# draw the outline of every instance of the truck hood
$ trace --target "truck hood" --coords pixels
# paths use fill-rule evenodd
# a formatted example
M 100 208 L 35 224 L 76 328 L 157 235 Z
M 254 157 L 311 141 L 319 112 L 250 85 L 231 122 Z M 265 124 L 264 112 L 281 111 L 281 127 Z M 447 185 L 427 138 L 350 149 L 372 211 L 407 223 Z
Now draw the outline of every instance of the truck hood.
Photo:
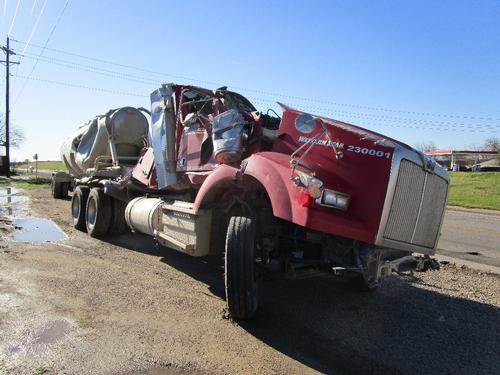
M 372 140 L 375 144 L 391 148 L 395 148 L 398 146 L 410 150 L 418 152 L 408 145 L 402 142 L 373 131 L 363 128 L 359 126 L 337 120 L 322 116 L 311 114 L 314 117 L 323 120 L 327 125 L 339 128 L 347 132 L 352 133 L 359 137 L 360 140 Z M 306 112 L 301 111 L 288 106 L 282 103 L 278 102 L 284 113 L 287 111 L 289 111 L 301 114 Z

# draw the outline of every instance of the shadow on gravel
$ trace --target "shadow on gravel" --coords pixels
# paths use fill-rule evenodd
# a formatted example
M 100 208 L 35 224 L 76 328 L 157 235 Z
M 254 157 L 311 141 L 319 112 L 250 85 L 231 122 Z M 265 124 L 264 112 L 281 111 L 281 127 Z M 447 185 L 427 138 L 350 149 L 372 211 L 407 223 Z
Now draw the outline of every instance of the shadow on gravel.
M 241 324 L 248 332 L 274 348 L 312 368 L 325 373 L 365 374 L 370 373 L 437 374 L 451 373 L 460 374 L 498 373 L 498 328 L 500 324 L 500 310 L 491 306 L 418 288 L 409 281 L 398 278 L 389 280 L 374 294 L 357 293 L 350 290 L 341 282 L 327 279 L 315 279 L 282 283 L 265 284 L 260 288 L 262 304 L 257 317 L 254 321 Z
M 387 280 L 377 292 L 371 294 L 355 292 L 340 280 L 321 278 L 290 281 L 264 281 L 260 283 L 260 306 L 258 314 L 253 320 L 239 323 L 246 331 L 269 346 L 315 370 L 329 374 L 446 374 L 498 374 L 498 342 L 500 322 L 500 309 L 487 305 L 460 298 L 454 298 L 437 292 L 418 288 L 419 279 L 394 278 Z M 108 241 L 113 244 L 154 256 L 161 257 L 161 261 L 210 286 L 214 295 L 224 298 L 222 257 L 193 258 L 173 250 L 156 246 L 149 236 L 125 235 Z
M 157 245 L 152 237 L 146 235 L 129 233 L 116 237 L 107 237 L 102 240 L 114 245 L 145 254 L 160 257 L 160 261 L 204 283 L 209 286 L 209 290 L 216 296 L 225 299 L 225 291 L 223 282 L 224 266 L 224 262 L 222 256 L 210 256 L 199 258 L 195 258 L 172 249 Z

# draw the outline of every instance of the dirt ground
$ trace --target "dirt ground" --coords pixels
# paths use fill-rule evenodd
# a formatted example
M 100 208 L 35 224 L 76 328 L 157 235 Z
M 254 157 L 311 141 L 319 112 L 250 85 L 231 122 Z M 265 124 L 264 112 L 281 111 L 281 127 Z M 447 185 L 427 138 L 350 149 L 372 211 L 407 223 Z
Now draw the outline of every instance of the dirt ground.
M 379 373 L 390 374 L 500 374 L 499 330 L 500 326 L 500 282 L 497 276 L 448 265 L 440 270 L 417 274 L 413 277 L 392 277 L 374 294 L 356 293 L 341 281 L 322 277 L 304 280 L 267 280 L 260 283 L 261 307 L 255 320 L 238 324 L 227 318 L 224 298 L 222 258 L 218 257 L 196 259 L 166 248 L 159 247 L 148 237 L 132 234 L 96 240 L 70 227 L 69 201 L 51 199 L 48 189 L 29 190 L 31 216 L 51 218 L 69 237 L 61 243 L 21 244 L 3 238 L 0 247 L 0 374 L 301 374 L 308 373 L 353 374 Z

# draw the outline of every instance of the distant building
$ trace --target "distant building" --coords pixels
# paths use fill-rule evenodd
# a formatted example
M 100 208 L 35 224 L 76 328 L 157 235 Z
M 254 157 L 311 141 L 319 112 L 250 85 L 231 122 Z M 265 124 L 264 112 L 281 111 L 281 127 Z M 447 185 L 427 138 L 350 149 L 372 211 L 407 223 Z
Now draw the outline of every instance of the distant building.
M 474 170 L 474 167 L 480 169 L 482 163 L 500 157 L 500 154 L 496 151 L 486 151 L 456 150 L 434 150 L 425 152 L 426 155 L 431 156 L 442 166 L 450 170 L 456 171 L 461 170 Z

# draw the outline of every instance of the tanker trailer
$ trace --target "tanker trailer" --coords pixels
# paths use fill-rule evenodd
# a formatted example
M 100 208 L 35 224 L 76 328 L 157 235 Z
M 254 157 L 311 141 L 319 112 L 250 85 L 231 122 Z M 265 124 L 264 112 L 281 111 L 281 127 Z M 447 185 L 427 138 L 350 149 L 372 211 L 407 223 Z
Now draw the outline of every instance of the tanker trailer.
M 146 121 L 136 121 L 136 136 L 128 140 L 134 147 L 126 146 L 125 159 L 121 157 L 111 115 L 97 118 L 91 137 L 80 131 L 66 148 L 75 151 L 65 154 L 65 160 L 74 171 L 75 188 L 72 198 L 72 216 L 75 227 L 95 236 L 116 234 L 128 227 L 134 231 L 152 236 L 161 245 L 198 257 L 209 255 L 223 256 L 225 261 L 224 279 L 228 311 L 235 319 L 251 318 L 257 310 L 259 275 L 278 271 L 286 278 L 302 278 L 323 273 L 342 278 L 364 290 L 373 291 L 391 274 L 437 266 L 429 257 L 435 253 L 447 200 L 449 180 L 447 172 L 424 154 L 397 140 L 355 125 L 297 110 L 281 104 L 281 116 L 270 110 L 262 114 L 243 96 L 223 88 L 212 90 L 186 85 L 168 84 L 151 93 L 151 121 L 148 146 L 139 152 L 141 141 L 146 139 Z M 98 143 L 101 125 L 107 142 Z M 93 144 L 99 152 L 91 153 Z
M 124 107 L 108 111 L 106 114 L 97 116 L 79 127 L 63 144 L 61 148 L 61 158 L 69 172 L 53 172 L 51 185 L 54 198 L 66 198 L 69 189 L 76 195 L 86 200 L 92 188 L 98 189 L 96 195 L 109 206 L 109 216 L 115 218 L 112 233 L 123 231 L 126 225 L 123 217 L 124 207 L 123 197 L 114 197 L 104 194 L 104 190 L 108 184 L 108 190 L 113 190 L 113 186 L 119 184 L 121 180 L 131 173 L 132 168 L 137 162 L 143 149 L 149 145 L 148 130 L 149 126 L 147 118 L 142 112 L 146 112 L 149 116 L 149 111 L 142 108 Z M 78 204 L 80 200 L 73 200 L 72 205 L 73 218 L 75 226 L 80 229 L 86 229 L 85 212 Z M 98 222 L 89 233 L 98 236 L 103 230 Z

